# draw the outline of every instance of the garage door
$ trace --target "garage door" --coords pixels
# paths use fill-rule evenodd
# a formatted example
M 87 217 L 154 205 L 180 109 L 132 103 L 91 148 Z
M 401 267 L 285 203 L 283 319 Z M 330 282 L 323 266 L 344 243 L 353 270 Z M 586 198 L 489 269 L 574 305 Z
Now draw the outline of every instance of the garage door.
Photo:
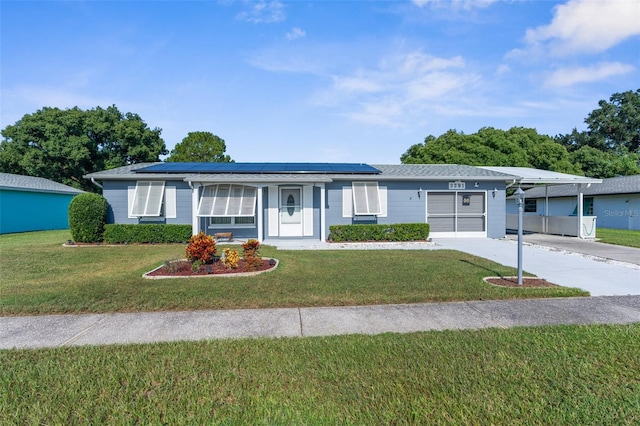
M 453 191 L 445 192 L 428 191 L 426 198 L 427 221 L 430 225 L 430 235 L 436 237 L 486 237 L 486 192 Z

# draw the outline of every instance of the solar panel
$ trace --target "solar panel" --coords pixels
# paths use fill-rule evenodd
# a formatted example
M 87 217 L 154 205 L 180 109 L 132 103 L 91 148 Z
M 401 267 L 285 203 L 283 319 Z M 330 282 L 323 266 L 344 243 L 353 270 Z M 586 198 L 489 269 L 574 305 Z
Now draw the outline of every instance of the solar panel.
M 320 173 L 343 174 L 380 174 L 379 170 L 369 165 L 360 163 L 226 163 L 204 162 L 167 162 L 138 169 L 134 172 L 139 173 L 171 173 L 175 174 L 194 173 L 216 173 L 253 174 L 276 173 Z

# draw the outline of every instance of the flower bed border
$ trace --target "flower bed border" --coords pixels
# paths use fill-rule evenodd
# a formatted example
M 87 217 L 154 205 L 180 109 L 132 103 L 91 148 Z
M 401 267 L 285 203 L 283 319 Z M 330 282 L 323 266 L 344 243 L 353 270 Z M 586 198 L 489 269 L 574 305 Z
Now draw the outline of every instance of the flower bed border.
M 266 257 L 262 257 L 261 260 L 267 260 L 272 259 L 275 261 L 275 265 L 271 268 L 265 270 L 257 271 L 236 273 L 214 274 L 204 274 L 184 276 L 170 276 L 172 275 L 154 276 L 148 275 L 164 267 L 164 264 L 157 267 L 143 274 L 142 277 L 146 279 L 181 279 L 200 278 L 223 277 L 244 277 L 257 275 L 273 271 L 277 268 L 279 264 L 279 260 L 274 258 Z M 181 259 L 177 261 L 187 261 L 187 259 Z

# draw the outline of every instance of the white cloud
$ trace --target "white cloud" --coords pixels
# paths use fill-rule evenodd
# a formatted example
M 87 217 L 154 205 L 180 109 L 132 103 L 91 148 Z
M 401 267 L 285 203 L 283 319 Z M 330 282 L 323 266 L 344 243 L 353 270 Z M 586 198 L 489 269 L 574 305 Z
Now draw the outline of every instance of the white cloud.
M 266 0 L 262 0 L 257 2 L 246 2 L 250 7 L 250 9 L 242 12 L 237 15 L 237 19 L 254 23 L 277 23 L 285 20 L 284 4 L 277 0 L 270 1 Z
M 508 73 L 512 70 L 511 69 L 508 65 L 504 64 L 500 64 L 496 70 L 496 73 L 499 75 L 503 75 Z
M 471 10 L 475 8 L 484 8 L 489 6 L 498 0 L 411 0 L 415 5 L 421 8 L 427 5 L 430 5 L 434 7 L 450 7 L 456 10 Z
M 304 37 L 306 36 L 306 32 L 298 27 L 294 27 L 293 29 L 286 34 L 287 39 L 289 40 L 293 40 Z
M 467 90 L 475 86 L 480 80 L 479 76 L 465 70 L 465 62 L 462 57 L 443 58 L 432 56 L 418 51 L 385 59 L 376 67 L 368 69 L 361 69 L 345 75 L 333 75 L 333 86 L 315 98 L 318 104 L 341 110 L 343 115 L 357 121 L 384 126 L 395 126 L 408 125 L 424 118 L 424 112 L 440 102 L 448 102 L 459 98 Z
M 545 81 L 545 85 L 552 87 L 558 87 L 569 86 L 578 83 L 592 82 L 606 79 L 610 77 L 629 73 L 634 71 L 636 67 L 618 62 L 608 62 L 591 66 L 581 67 L 570 67 L 558 69 L 549 76 Z
M 530 47 L 536 47 L 548 50 L 553 54 L 562 56 L 573 53 L 596 53 L 604 51 L 626 39 L 640 34 L 640 2 L 633 0 L 571 0 L 565 4 L 556 6 L 553 20 L 550 24 L 527 30 L 525 38 Z

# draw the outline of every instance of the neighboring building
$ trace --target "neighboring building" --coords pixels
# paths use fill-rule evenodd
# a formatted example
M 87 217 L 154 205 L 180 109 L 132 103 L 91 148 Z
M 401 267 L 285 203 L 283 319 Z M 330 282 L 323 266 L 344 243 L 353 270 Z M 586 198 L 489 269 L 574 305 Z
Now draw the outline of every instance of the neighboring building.
M 231 231 L 236 238 L 254 238 L 260 240 L 286 238 L 326 240 L 330 225 L 364 223 L 429 223 L 432 237 L 483 237 L 500 238 L 505 235 L 505 186 L 519 176 L 463 165 L 377 165 L 334 163 L 148 163 L 132 165 L 84 176 L 102 182 L 104 196 L 109 204 L 108 223 L 147 223 L 192 224 L 194 233 L 201 231 L 211 234 Z
M 73 197 L 83 192 L 83 191 L 43 178 L 4 173 L 0 173 L 0 234 L 31 231 L 61 229 L 69 228 L 68 217 L 68 207 Z
M 640 175 L 602 179 L 602 183 L 592 185 L 584 189 L 583 215 L 597 217 L 597 228 L 610 228 L 640 230 Z M 577 189 L 575 185 L 549 186 L 545 195 L 545 187 L 535 187 L 525 192 L 525 214 L 534 215 L 545 215 L 545 206 L 547 206 L 548 216 L 575 216 L 577 212 L 577 202 L 576 197 Z

